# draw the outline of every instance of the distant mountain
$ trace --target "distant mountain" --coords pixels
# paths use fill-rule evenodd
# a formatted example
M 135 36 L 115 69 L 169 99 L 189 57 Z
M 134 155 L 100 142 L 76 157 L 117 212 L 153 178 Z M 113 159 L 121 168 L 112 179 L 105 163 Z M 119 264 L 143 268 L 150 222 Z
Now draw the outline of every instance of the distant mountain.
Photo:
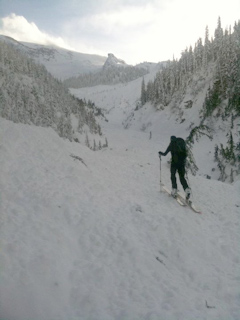
M 104 64 L 103 69 L 105 69 L 113 67 L 123 67 L 128 66 L 125 62 L 124 60 L 119 59 L 114 56 L 114 54 L 110 53 L 109 52 L 108 57 Z
M 140 64 L 135 66 L 130 65 L 126 64 L 123 60 L 116 57 L 112 53 L 108 53 L 108 57 L 103 66 L 98 72 L 81 75 L 72 77 L 63 81 L 68 88 L 75 88 L 90 87 L 98 85 L 105 85 L 122 83 L 126 83 L 142 77 L 149 73 L 155 67 L 159 69 L 159 66 L 156 64 L 152 64 L 150 68 L 149 63 Z
M 0 35 L 0 40 L 4 41 L 14 46 L 18 50 L 24 52 L 29 57 L 33 59 L 37 62 L 43 64 L 52 75 L 58 79 L 63 80 L 75 76 L 90 72 L 94 73 L 100 70 L 103 66 L 107 59 L 107 57 L 97 55 L 81 53 L 67 50 L 59 47 L 53 46 L 48 46 L 30 43 L 23 42 L 19 42 L 11 38 L 6 36 Z
M 109 53 L 107 57 L 97 55 L 81 53 L 68 50 L 55 46 L 48 46 L 30 43 L 16 41 L 15 39 L 6 36 L 0 35 L 0 40 L 12 45 L 15 49 L 23 53 L 36 62 L 44 65 L 49 72 L 56 78 L 63 81 L 68 80 L 64 83 L 69 87 L 75 87 L 75 88 L 95 85 L 100 84 L 111 84 L 122 83 L 136 79 L 145 75 L 157 67 L 158 68 L 156 63 L 144 62 L 135 66 L 129 65 L 123 60 L 116 57 L 113 53 Z

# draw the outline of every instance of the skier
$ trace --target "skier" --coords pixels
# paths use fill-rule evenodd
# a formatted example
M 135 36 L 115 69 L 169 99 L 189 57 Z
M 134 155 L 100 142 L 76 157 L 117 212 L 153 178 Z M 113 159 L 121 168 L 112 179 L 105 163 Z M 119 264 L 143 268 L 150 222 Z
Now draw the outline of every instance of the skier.
M 184 190 L 186 195 L 186 199 L 189 200 L 191 192 L 187 182 L 184 176 L 185 176 L 185 165 L 187 154 L 185 143 L 185 142 L 182 138 L 178 138 L 175 136 L 171 136 L 170 143 L 168 147 L 164 153 L 160 151 L 159 152 L 159 157 L 164 156 L 166 156 L 170 151 L 172 156 L 171 163 L 171 175 L 172 191 L 171 193 L 173 197 L 177 197 L 177 186 L 176 173 L 178 170 L 179 178 Z

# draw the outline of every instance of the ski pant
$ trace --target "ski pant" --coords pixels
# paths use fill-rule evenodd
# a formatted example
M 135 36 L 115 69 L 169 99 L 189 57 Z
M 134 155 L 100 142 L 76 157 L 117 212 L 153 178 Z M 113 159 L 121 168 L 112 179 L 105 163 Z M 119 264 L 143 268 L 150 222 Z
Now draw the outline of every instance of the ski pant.
M 184 163 L 174 164 L 176 163 L 171 163 L 171 176 L 172 188 L 177 189 L 177 183 L 176 176 L 176 172 L 178 172 L 180 181 L 182 185 L 184 190 L 187 188 L 188 188 L 188 184 L 185 178 L 185 165 Z

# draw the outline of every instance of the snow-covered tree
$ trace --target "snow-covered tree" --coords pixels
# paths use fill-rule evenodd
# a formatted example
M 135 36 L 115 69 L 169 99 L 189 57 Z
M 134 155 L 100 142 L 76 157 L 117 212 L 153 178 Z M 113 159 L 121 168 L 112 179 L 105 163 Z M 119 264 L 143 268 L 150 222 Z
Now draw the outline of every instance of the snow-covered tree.
M 141 104 L 143 105 L 145 104 L 147 100 L 146 91 L 145 81 L 143 77 L 141 87 Z
M 60 136 L 72 140 L 73 134 L 71 119 L 71 114 L 74 114 L 79 120 L 78 130 L 81 132 L 84 125 L 88 126 L 90 131 L 96 134 L 100 134 L 101 130 L 92 111 L 88 111 L 90 107 L 82 101 L 73 97 L 65 86 L 60 81 L 56 79 L 48 72 L 44 66 L 36 63 L 21 52 L 17 50 L 14 46 L 4 40 L 0 40 L 0 116 L 13 121 L 47 127 L 49 126 L 56 130 Z

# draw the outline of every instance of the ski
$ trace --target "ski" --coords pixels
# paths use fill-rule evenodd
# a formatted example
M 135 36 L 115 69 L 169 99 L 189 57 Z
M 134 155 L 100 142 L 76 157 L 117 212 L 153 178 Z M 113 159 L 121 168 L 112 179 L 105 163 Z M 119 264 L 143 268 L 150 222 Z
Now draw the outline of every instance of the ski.
M 162 183 L 161 188 L 161 189 L 172 197 L 182 206 L 187 206 L 193 210 L 195 212 L 199 214 L 201 214 L 202 213 L 200 209 L 195 206 L 191 200 L 186 200 L 186 199 L 183 195 L 178 192 L 177 195 L 177 197 L 173 197 L 170 190 L 164 185 Z
M 201 210 L 195 206 L 191 200 L 186 200 L 186 199 L 183 195 L 178 192 L 177 194 L 180 200 L 188 206 L 195 212 L 201 214 Z
M 182 206 L 186 206 L 187 204 L 181 200 L 179 196 L 178 198 L 178 195 L 175 197 L 172 196 L 171 192 L 165 185 L 161 185 L 162 190 L 168 194 L 173 198 Z

